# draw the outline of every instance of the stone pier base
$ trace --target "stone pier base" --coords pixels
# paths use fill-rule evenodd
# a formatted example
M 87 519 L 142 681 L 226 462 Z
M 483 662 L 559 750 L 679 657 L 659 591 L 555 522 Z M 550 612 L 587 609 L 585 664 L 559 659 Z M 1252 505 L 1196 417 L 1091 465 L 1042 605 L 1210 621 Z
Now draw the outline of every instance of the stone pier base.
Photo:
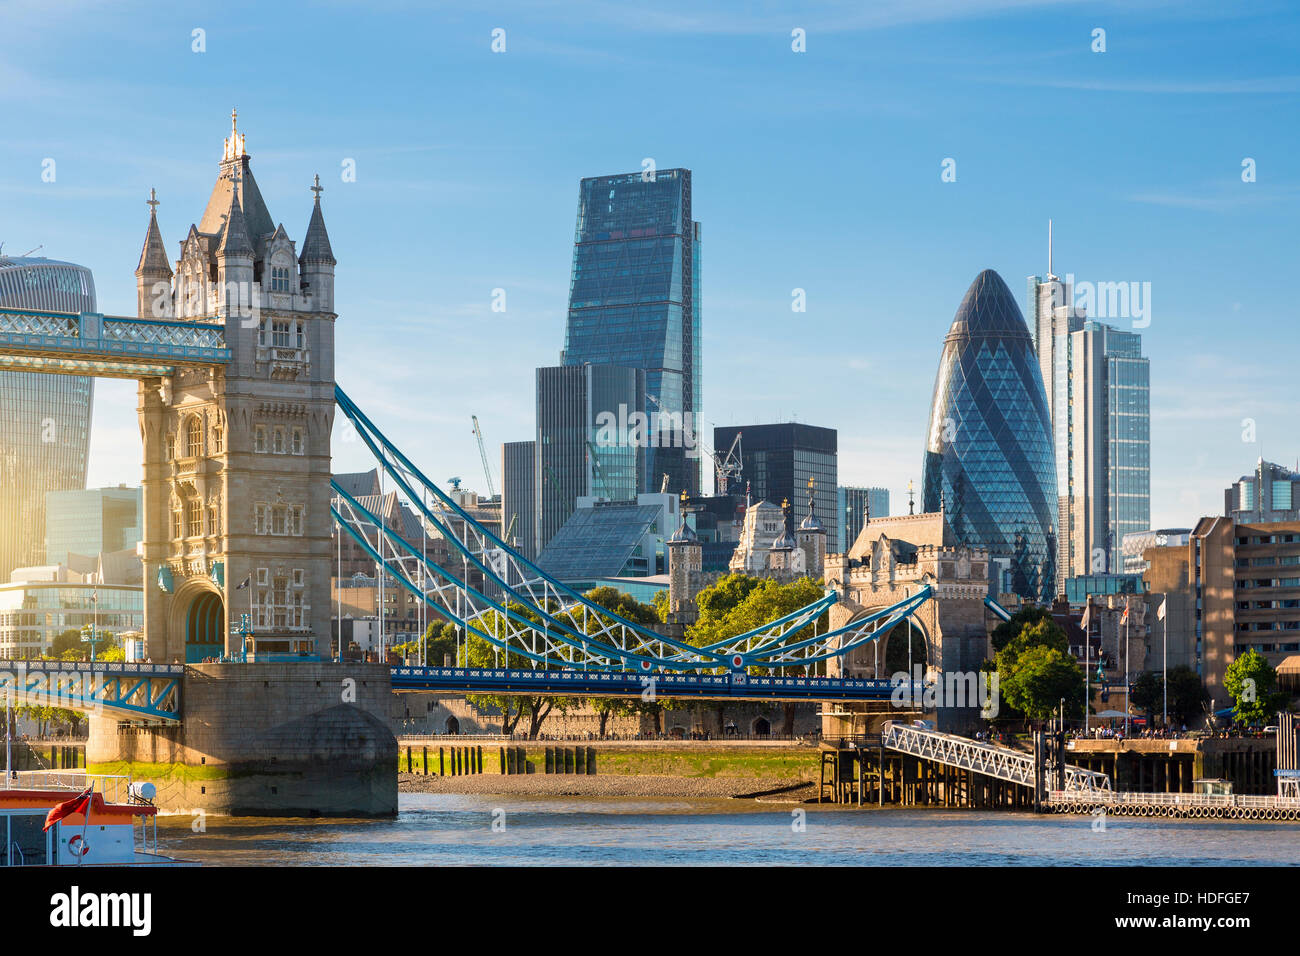
M 123 774 L 157 785 L 157 803 L 164 811 L 267 816 L 381 816 L 397 814 L 397 743 L 387 722 L 391 693 L 390 669 L 385 664 L 286 663 L 282 664 L 206 664 L 187 667 L 181 691 L 182 723 L 178 726 L 136 725 L 92 716 L 86 766 L 90 773 Z

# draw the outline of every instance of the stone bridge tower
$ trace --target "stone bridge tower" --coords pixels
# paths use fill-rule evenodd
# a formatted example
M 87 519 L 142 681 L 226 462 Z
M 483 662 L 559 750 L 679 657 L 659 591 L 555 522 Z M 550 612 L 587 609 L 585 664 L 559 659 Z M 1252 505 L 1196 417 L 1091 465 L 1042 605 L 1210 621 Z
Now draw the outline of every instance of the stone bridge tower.
M 825 583 L 841 594 L 841 601 L 830 610 L 830 627 L 836 628 L 907 598 L 928 583 L 936 593 L 915 615 L 910 649 L 904 649 L 909 636 L 906 624 L 898 625 L 874 647 L 869 644 L 830 664 L 831 674 L 889 679 L 894 673 L 907 670 L 906 660 L 921 666 L 928 677 L 975 673 L 991 654 L 988 638 L 990 619 L 983 602 L 989 593 L 990 565 L 988 551 L 954 544 L 942 510 L 933 513 L 869 520 L 847 553 L 826 556 Z M 937 714 L 940 729 L 959 731 L 973 724 L 979 708 L 940 708 Z M 846 721 L 828 718 L 827 735 L 864 732 L 863 721 Z
M 330 638 L 330 439 L 334 408 L 334 259 L 321 210 L 319 177 L 301 249 L 272 219 L 255 180 L 233 111 L 231 133 L 225 143 L 217 180 L 200 221 L 188 229 L 173 269 L 167 257 L 153 206 L 137 273 L 139 316 L 165 322 L 223 324 L 231 358 L 226 368 L 177 371 L 172 377 L 141 380 L 138 393 L 138 414 L 144 449 L 143 504 L 146 654 L 155 662 L 195 662 L 244 650 L 243 617 L 249 614 L 252 633 L 246 648 L 260 654 L 328 654 Z

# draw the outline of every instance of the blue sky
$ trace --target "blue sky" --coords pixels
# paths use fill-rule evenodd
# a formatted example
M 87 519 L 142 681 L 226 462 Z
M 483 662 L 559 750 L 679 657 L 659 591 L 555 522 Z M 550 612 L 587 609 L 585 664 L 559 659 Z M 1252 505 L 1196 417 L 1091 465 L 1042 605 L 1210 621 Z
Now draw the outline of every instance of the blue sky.
M 1153 524 L 1174 527 L 1222 509 L 1222 489 L 1261 455 L 1294 465 L 1300 449 L 1291 397 L 1300 328 L 1294 294 L 1300 178 L 1300 19 L 1285 3 L 1064 3 L 986 0 L 781 4 L 620 3 L 410 4 L 380 0 L 362 5 L 1 3 L 0 239 L 11 254 L 32 249 L 93 268 L 102 312 L 131 314 L 150 186 L 158 188 L 162 233 L 172 255 L 209 196 L 233 106 L 271 214 L 300 242 L 310 213 L 310 179 L 318 171 L 337 267 L 339 382 L 435 479 L 456 475 L 483 487 L 469 416 L 478 414 L 497 469 L 500 442 L 531 437 L 534 367 L 556 362 L 562 342 L 579 178 L 640 169 L 643 158 L 694 170 L 694 211 L 703 228 L 704 421 L 721 425 L 794 419 L 839 429 L 841 482 L 890 487 L 898 511 L 919 471 L 930 395 L 943 336 L 969 282 L 985 266 L 998 270 L 1024 305 L 1025 276 L 1046 271 L 1047 219 L 1055 219 L 1055 271 L 1088 281 L 1151 282 L 1151 324 L 1142 330 L 1153 379 Z M 140 480 L 134 384 L 98 383 L 90 479 L 93 485 Z M 335 442 L 337 470 L 367 467 L 355 445 Z M 806 289 L 807 313 L 791 313 L 791 289 Z M 491 312 L 492 289 L 506 289 L 507 312 Z M 792 29 L 806 30 L 806 53 L 791 51 Z M 492 29 L 505 29 L 506 52 L 491 52 Z M 941 182 L 943 159 L 956 160 L 956 182 Z M 43 159 L 56 160 L 56 181 L 41 181 Z M 1255 160 L 1256 182 L 1241 181 L 1244 158 Z M 1105 29 L 1106 52 L 1092 52 L 1094 29 Z M 356 182 L 340 181 L 344 161 L 355 160 Z M 192 52 L 194 29 L 205 30 L 206 52 Z M 1254 419 L 1256 442 L 1242 441 L 1245 418 Z

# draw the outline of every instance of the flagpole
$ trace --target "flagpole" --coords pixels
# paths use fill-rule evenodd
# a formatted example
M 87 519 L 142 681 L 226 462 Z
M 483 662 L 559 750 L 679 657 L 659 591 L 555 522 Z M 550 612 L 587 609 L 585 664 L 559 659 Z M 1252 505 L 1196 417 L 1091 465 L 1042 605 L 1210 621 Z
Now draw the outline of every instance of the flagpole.
M 1090 683 L 1090 633 L 1091 617 L 1090 613 L 1091 603 L 1091 593 L 1087 597 L 1084 619 L 1085 657 L 1085 697 L 1083 718 L 1084 722 L 1084 734 L 1086 738 L 1089 731 L 1088 713 L 1091 698 Z
M 1130 737 L 1130 716 L 1131 710 L 1130 694 L 1131 686 L 1129 674 L 1130 643 L 1129 636 L 1129 613 L 1130 607 L 1128 598 L 1126 596 L 1124 617 L 1125 639 L 1125 667 L 1126 687 L 1125 738 Z
M 89 782 L 88 794 L 85 806 L 83 810 L 83 831 L 81 837 L 81 850 L 78 855 L 77 865 L 80 866 L 84 858 L 85 852 L 87 845 L 85 837 L 88 828 L 89 818 L 93 801 L 94 787 L 94 783 L 93 778 L 88 778 Z
M 1162 625 L 1162 669 L 1163 673 L 1162 680 L 1164 699 L 1164 713 L 1163 718 L 1166 731 L 1168 730 L 1168 705 L 1167 668 L 1167 610 L 1166 606 L 1167 596 L 1162 601 L 1160 617 Z

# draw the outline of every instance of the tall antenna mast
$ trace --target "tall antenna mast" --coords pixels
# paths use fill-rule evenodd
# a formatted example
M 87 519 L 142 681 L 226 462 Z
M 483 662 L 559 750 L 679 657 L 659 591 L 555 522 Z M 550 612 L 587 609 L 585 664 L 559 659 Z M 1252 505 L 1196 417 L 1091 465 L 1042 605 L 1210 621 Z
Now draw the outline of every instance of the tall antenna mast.
M 1049 279 L 1055 279 L 1056 277 L 1053 271 L 1053 226 L 1052 221 L 1049 217 L 1049 231 L 1048 254 L 1049 261 L 1048 274 Z

